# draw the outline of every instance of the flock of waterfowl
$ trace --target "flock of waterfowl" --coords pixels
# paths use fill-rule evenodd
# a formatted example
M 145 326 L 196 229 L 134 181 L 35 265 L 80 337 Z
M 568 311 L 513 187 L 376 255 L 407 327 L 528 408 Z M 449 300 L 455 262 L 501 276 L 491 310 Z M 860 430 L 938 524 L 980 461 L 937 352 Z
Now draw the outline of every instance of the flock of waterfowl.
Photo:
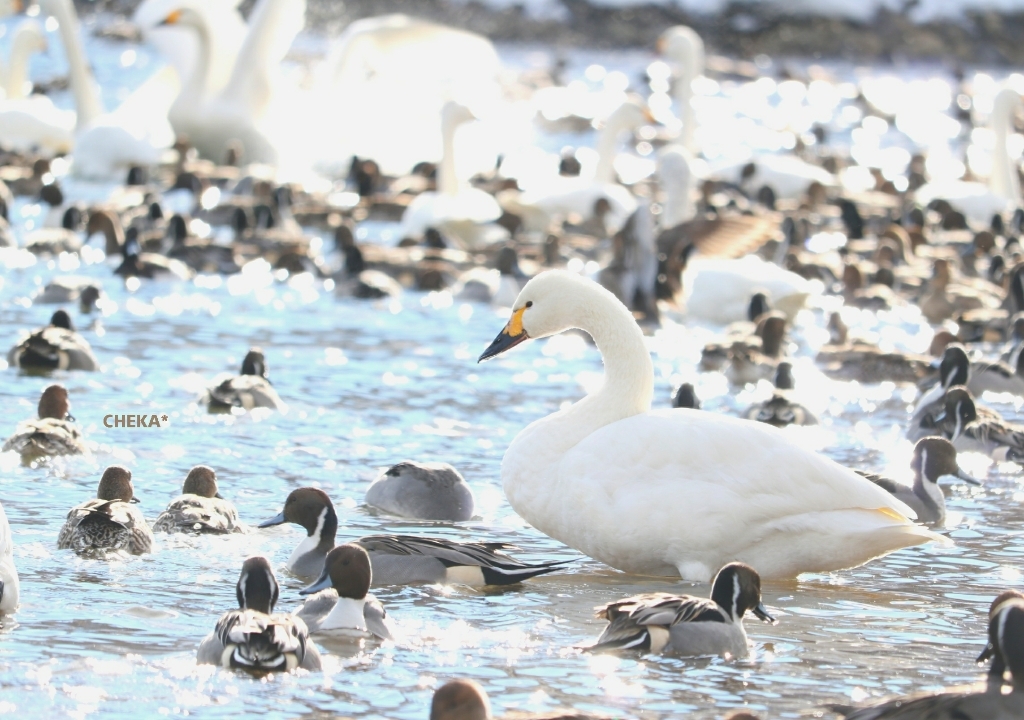
M 70 0 L 39 0 L 64 40 L 77 112 L 61 111 L 43 94 L 27 94 L 26 58 L 46 41 L 33 17 L 17 25 L 0 104 L 0 248 L 44 258 L 92 257 L 132 290 L 144 282 L 263 272 L 279 280 L 307 273 L 340 296 L 383 300 L 413 288 L 511 308 L 509 320 L 479 360 L 491 359 L 529 340 L 581 328 L 604 358 L 605 382 L 582 400 L 525 427 L 507 447 L 500 473 L 513 510 L 546 535 L 623 572 L 711 584 L 710 597 L 647 592 L 598 607 L 607 627 L 585 651 L 747 657 L 751 647 L 741 622 L 746 612 L 774 623 L 761 598 L 761 582 L 856 567 L 898 549 L 931 542 L 948 543 L 943 482 L 980 484 L 958 465 L 958 452 L 981 452 L 996 462 L 1024 464 L 1024 431 L 981 402 L 986 391 L 1024 398 L 1024 225 L 1018 159 L 1008 148 L 1020 95 L 1009 85 L 986 99 L 962 93 L 961 109 L 989 104 L 990 182 L 929 174 L 924 156 L 909 157 L 900 176 L 828 151 L 820 123 L 798 137 L 790 153 L 757 154 L 733 164 L 701 161 L 700 103 L 693 89 L 704 73 L 703 43 L 689 28 L 669 28 L 659 44 L 674 76 L 676 106 L 621 93 L 601 117 L 596 151 L 518 158 L 511 156 L 466 180 L 456 154 L 459 128 L 477 119 L 464 97 L 484 88 L 497 56 L 487 39 L 398 15 L 355 22 L 330 52 L 322 84 L 388 82 L 387 57 L 449 42 L 464 58 L 429 58 L 434 73 L 447 73 L 446 89 L 423 88 L 408 146 L 429 126 L 431 140 L 411 154 L 360 144 L 360 126 L 340 128 L 334 155 L 349 159 L 337 184 L 287 180 L 276 172 L 295 159 L 269 119 L 288 95 L 277 95 L 281 61 L 302 25 L 302 0 L 258 0 L 246 28 L 228 2 L 146 0 L 135 19 L 158 42 L 167 28 L 188 32 L 194 57 L 173 59 L 182 78 L 176 98 L 159 94 L 159 75 L 115 111 L 103 114 Z M 198 662 L 260 674 L 321 669 L 317 636 L 336 632 L 388 641 L 395 621 L 369 591 L 372 586 L 414 584 L 512 585 L 564 569 L 565 562 L 530 564 L 514 558 L 500 537 L 467 542 L 415 535 L 372 535 L 337 546 L 338 514 L 326 491 L 301 486 L 260 529 L 292 522 L 306 532 L 283 568 L 309 583 L 294 613 L 275 612 L 280 593 L 272 561 L 255 555 L 244 562 L 237 584 L 238 609 L 223 614 L 205 639 L 196 638 Z M 824 420 L 801 401 L 792 329 L 814 317 L 804 308 L 831 308 L 817 364 L 826 375 L 867 383 L 918 383 L 921 394 L 907 418 L 913 485 L 843 466 L 799 444 L 785 427 Z M 136 504 L 131 470 L 115 464 L 104 469 L 95 496 L 70 509 L 55 546 L 87 556 L 153 553 L 155 533 L 254 533 L 219 491 L 214 469 L 198 464 L 152 526 Z M 1021 718 L 1024 710 L 1024 594 L 1010 590 L 992 600 L 984 659 L 992 662 L 983 686 L 899 699 L 867 708 L 819 707 L 852 718 Z M 693 383 L 681 384 L 669 408 L 652 409 L 655 376 L 646 338 L 664 315 L 728 326 L 705 347 L 697 371 L 722 373 L 735 387 L 771 380 L 775 391 L 739 418 L 703 410 Z M 474 517 L 474 494 L 458 470 L 444 463 L 403 461 L 384 472 L 367 490 L 364 503 L 396 517 L 457 523 Z M 23 337 L 7 353 L 8 373 L 104 372 L 104 365 L 64 308 Z M 68 390 L 54 382 L 38 398 L 38 417 L 21 422 L 2 446 L 39 468 L 52 456 L 91 453 L 73 417 Z M 260 349 L 252 348 L 236 375 L 217 379 L 202 399 L 211 412 L 286 411 Z M 904 353 L 854 336 L 843 314 L 914 307 L 937 329 L 928 354 Z M 84 319 L 108 302 L 102 282 L 58 274 L 31 301 L 35 305 L 76 303 Z M 490 718 L 487 696 L 471 681 L 454 681 L 436 691 L 432 719 Z M 0 508 L 0 613 L 15 614 L 20 593 L 10 528 Z M 106 202 L 86 205 L 64 194 L 78 178 L 127 180 Z M 633 179 L 617 151 L 626 132 L 658 160 Z M 7 219 L 25 196 L 39 203 L 45 217 L 28 232 Z M 863 132 L 893 120 L 864 93 L 859 99 Z M 363 242 L 362 226 L 377 221 L 395 226 L 393 244 Z M 570 112 L 544 122 L 590 125 L 592 118 Z M 657 96 L 670 88 L 661 75 L 649 78 Z M 355 68 L 380 61 L 376 81 Z M 547 77 L 545 92 L 555 94 L 558 78 Z

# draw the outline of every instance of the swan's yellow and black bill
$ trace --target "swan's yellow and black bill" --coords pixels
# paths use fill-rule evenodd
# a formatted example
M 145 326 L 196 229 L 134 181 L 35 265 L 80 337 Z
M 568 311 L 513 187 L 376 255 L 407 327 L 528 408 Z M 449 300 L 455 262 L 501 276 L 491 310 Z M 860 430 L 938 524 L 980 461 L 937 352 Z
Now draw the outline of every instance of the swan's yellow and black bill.
M 514 312 L 506 325 L 494 340 L 481 355 L 477 362 L 481 362 L 494 357 L 512 348 L 530 338 L 523 326 L 522 317 L 526 309 L 525 305 Z
M 182 10 L 178 9 L 173 11 L 166 16 L 158 25 L 173 25 L 177 24 L 180 19 L 182 15 Z

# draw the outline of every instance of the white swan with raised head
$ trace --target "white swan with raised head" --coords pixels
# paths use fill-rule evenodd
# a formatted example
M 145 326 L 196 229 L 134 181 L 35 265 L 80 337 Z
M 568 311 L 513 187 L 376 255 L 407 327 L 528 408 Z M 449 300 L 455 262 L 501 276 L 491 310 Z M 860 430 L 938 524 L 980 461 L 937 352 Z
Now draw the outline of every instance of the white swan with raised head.
M 625 306 L 598 284 L 564 271 L 548 271 L 533 278 L 520 293 L 509 322 L 480 359 L 491 358 L 530 338 L 542 338 L 576 327 L 592 335 L 605 361 L 605 379 L 602 387 L 573 405 L 530 424 L 513 440 L 502 461 L 502 484 L 512 508 L 537 529 L 602 562 L 629 573 L 668 576 L 706 583 L 726 563 L 738 560 L 753 566 L 764 579 L 791 578 L 805 572 L 824 572 L 857 566 L 895 550 L 943 538 L 909 520 L 910 508 L 856 473 L 796 444 L 775 427 L 722 415 L 687 409 L 651 410 L 654 370 L 641 330 Z
M 691 152 L 697 152 L 696 141 L 697 118 L 693 102 L 693 82 L 704 73 L 705 59 L 705 49 L 703 41 L 697 32 L 686 26 L 675 26 L 665 31 L 658 39 L 658 51 L 674 64 L 673 73 L 676 77 L 674 93 L 678 116 L 681 125 L 678 143 Z

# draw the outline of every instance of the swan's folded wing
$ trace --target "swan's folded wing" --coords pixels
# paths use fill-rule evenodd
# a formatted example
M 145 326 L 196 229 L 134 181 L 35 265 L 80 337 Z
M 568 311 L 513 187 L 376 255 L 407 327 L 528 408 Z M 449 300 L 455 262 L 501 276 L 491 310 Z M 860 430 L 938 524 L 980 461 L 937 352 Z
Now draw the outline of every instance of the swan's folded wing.
M 886 524 L 909 526 L 914 513 L 909 507 L 868 480 L 817 453 L 798 446 L 785 433 L 767 425 L 711 413 L 689 410 L 658 410 L 623 419 L 595 431 L 562 456 L 555 479 L 560 485 L 563 516 L 555 521 L 564 527 L 547 529 L 570 535 L 580 526 L 579 516 L 586 517 L 588 530 L 599 543 L 614 531 L 613 546 L 657 543 L 669 556 L 711 550 L 728 555 L 728 545 L 745 548 L 766 532 L 794 532 L 794 528 L 825 519 L 831 511 L 867 511 L 887 516 Z M 826 536 L 830 528 L 820 528 Z

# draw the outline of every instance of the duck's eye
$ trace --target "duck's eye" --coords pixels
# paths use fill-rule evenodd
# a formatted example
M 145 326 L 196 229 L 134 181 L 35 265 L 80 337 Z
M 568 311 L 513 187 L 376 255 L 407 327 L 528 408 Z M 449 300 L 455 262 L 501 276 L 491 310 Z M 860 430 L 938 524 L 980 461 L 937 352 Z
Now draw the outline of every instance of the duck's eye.
M 532 307 L 533 303 L 532 301 L 528 301 L 525 303 L 525 307 L 528 308 Z

